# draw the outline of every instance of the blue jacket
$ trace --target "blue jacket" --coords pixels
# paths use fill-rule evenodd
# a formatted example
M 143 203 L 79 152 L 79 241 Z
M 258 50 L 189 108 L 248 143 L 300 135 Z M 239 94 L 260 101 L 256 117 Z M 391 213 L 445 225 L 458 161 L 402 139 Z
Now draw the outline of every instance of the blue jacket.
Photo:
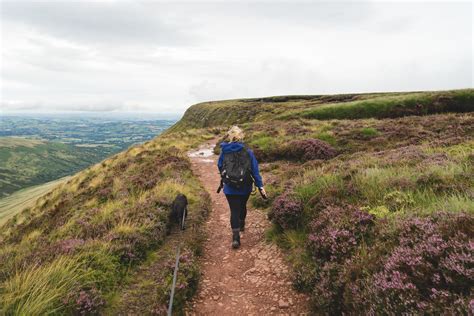
M 228 143 L 224 142 L 220 144 L 221 149 L 221 153 L 219 157 L 217 166 L 220 171 L 223 163 L 224 154 L 227 153 L 240 151 L 244 146 L 244 144 L 240 142 L 232 142 Z M 258 188 L 263 187 L 263 183 L 262 178 L 259 171 L 258 163 L 253 152 L 249 149 L 247 149 L 251 159 L 251 173 L 255 181 L 255 184 Z M 223 190 L 225 194 L 245 195 L 251 193 L 252 189 L 252 185 L 245 187 L 241 189 L 236 189 L 224 184 L 224 188 Z

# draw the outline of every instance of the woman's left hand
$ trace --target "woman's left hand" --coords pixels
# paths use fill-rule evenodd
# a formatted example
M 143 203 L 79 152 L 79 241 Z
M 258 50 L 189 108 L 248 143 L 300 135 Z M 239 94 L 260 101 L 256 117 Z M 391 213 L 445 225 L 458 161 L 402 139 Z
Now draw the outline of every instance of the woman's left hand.
M 259 188 L 260 193 L 264 199 L 267 199 L 268 197 L 266 192 L 264 188 L 265 187 L 260 187 L 262 188 Z

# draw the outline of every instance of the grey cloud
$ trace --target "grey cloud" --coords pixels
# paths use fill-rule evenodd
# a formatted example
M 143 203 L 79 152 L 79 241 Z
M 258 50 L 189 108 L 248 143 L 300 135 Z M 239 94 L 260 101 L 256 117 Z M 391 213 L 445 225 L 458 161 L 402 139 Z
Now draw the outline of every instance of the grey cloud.
M 472 86 L 472 13 L 470 4 L 392 4 L 368 2 L 344 3 L 317 2 L 303 4 L 294 2 L 276 3 L 171 3 L 109 1 L 105 2 L 71 1 L 24 2 L 2 2 L 1 24 L 2 28 L 1 110 L 120 111 L 136 110 L 181 112 L 192 103 L 208 100 L 275 95 L 464 88 Z
M 61 38 L 77 41 L 96 44 L 113 43 L 117 45 L 129 44 L 152 45 L 182 45 L 192 42 L 191 30 L 184 27 L 182 21 L 173 19 L 166 16 L 166 10 L 155 11 L 151 12 L 147 5 L 136 2 L 123 2 L 119 4 L 112 2 L 77 1 L 57 2 L 43 2 L 7 1 L 2 3 L 1 18 L 10 21 L 20 22 L 39 31 Z
M 4 101 L 0 102 L 0 106 L 2 110 L 9 111 L 24 111 L 33 110 L 38 111 L 51 109 L 51 105 L 59 107 L 67 106 L 67 111 L 78 112 L 84 111 L 87 112 L 94 112 L 129 111 L 131 107 L 134 111 L 147 110 L 149 109 L 140 106 L 127 104 L 123 102 L 110 101 L 104 100 L 106 101 L 83 102 L 79 103 L 59 104 L 53 104 L 46 102 L 39 102 L 17 101 Z

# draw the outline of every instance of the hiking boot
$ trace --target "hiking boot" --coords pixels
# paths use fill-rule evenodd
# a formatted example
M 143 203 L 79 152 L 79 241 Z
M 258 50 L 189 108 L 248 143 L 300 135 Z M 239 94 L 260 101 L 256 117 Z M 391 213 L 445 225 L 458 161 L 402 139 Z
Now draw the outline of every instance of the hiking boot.
M 240 220 L 240 231 L 243 232 L 245 231 L 245 220 Z
M 240 233 L 239 229 L 233 229 L 232 231 L 233 233 L 232 248 L 236 249 L 239 248 L 240 244 Z

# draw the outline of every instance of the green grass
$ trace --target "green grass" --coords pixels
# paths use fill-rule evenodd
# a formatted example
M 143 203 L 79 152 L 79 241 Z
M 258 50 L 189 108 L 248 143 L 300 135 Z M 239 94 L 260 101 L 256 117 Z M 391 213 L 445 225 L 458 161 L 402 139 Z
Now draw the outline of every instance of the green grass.
M 316 139 L 319 139 L 328 143 L 334 146 L 335 145 L 337 144 L 337 140 L 333 134 L 329 132 L 322 132 L 316 135 L 315 136 Z
M 70 293 L 78 290 L 78 285 L 87 275 L 81 268 L 81 263 L 76 260 L 60 257 L 51 263 L 43 266 L 30 266 L 23 270 L 16 271 L 14 275 L 2 284 L 0 286 L 0 311 L 6 315 L 33 315 L 60 314 L 65 312 L 65 306 L 62 300 Z
M 249 144 L 249 146 L 255 146 L 261 149 L 262 150 L 268 150 L 272 148 L 277 145 L 277 141 L 276 137 L 262 135 L 259 137 L 255 137 L 255 136 Z
M 468 112 L 473 110 L 474 104 L 474 89 L 469 89 L 460 90 L 425 92 L 410 92 L 378 93 L 339 95 L 312 95 L 271 97 L 263 98 L 226 100 L 200 103 L 192 106 L 186 111 L 182 119 L 169 129 L 168 132 L 181 131 L 191 128 L 197 128 L 227 126 L 234 124 L 239 124 L 243 125 L 255 122 L 265 122 L 277 118 L 281 120 L 302 119 L 300 118 L 325 120 L 332 119 L 348 119 L 397 117 L 409 115 L 422 115 L 449 112 Z
M 470 89 L 468 90 L 463 90 L 443 92 L 431 92 L 409 93 L 403 95 L 393 96 L 379 96 L 372 99 L 342 103 L 336 103 L 328 104 L 312 109 L 299 111 L 294 113 L 285 113 L 280 117 L 286 119 L 300 117 L 310 119 L 319 119 L 323 120 L 334 119 L 349 119 L 397 117 L 411 115 L 423 115 L 447 112 L 468 112 L 474 110 L 474 91 Z
M 356 203 L 363 208 L 384 214 L 384 210 L 401 214 L 428 214 L 434 211 L 441 210 L 456 212 L 461 211 L 474 212 L 473 204 L 469 196 L 472 191 L 472 181 L 473 174 L 472 164 L 463 161 L 458 151 L 457 159 L 438 155 L 430 147 L 423 146 L 413 149 L 414 154 L 430 151 L 432 156 L 427 156 L 418 161 L 413 160 L 409 161 L 393 160 L 389 155 L 397 155 L 392 151 L 385 156 L 375 158 L 373 153 L 359 153 L 337 159 L 322 167 L 299 171 L 299 176 L 291 178 L 296 184 L 294 188 L 294 193 L 303 203 L 316 202 L 322 198 L 333 197 L 351 204 Z M 454 148 L 460 149 L 461 144 L 450 147 L 445 147 L 443 152 L 453 152 Z M 435 164 L 431 161 L 435 158 L 444 157 L 441 161 Z M 461 156 L 466 160 L 470 156 Z M 467 154 L 466 150 L 459 152 Z
M 65 183 L 70 177 L 65 177 L 60 179 L 36 186 L 20 190 L 6 197 L 0 199 L 0 226 L 6 221 L 10 218 L 24 209 L 33 206 L 37 199 L 49 192 L 59 185 Z
M 362 128 L 360 131 L 361 134 L 367 137 L 371 137 L 376 136 L 380 133 L 374 128 L 373 128 L 365 127 L 367 128 Z

